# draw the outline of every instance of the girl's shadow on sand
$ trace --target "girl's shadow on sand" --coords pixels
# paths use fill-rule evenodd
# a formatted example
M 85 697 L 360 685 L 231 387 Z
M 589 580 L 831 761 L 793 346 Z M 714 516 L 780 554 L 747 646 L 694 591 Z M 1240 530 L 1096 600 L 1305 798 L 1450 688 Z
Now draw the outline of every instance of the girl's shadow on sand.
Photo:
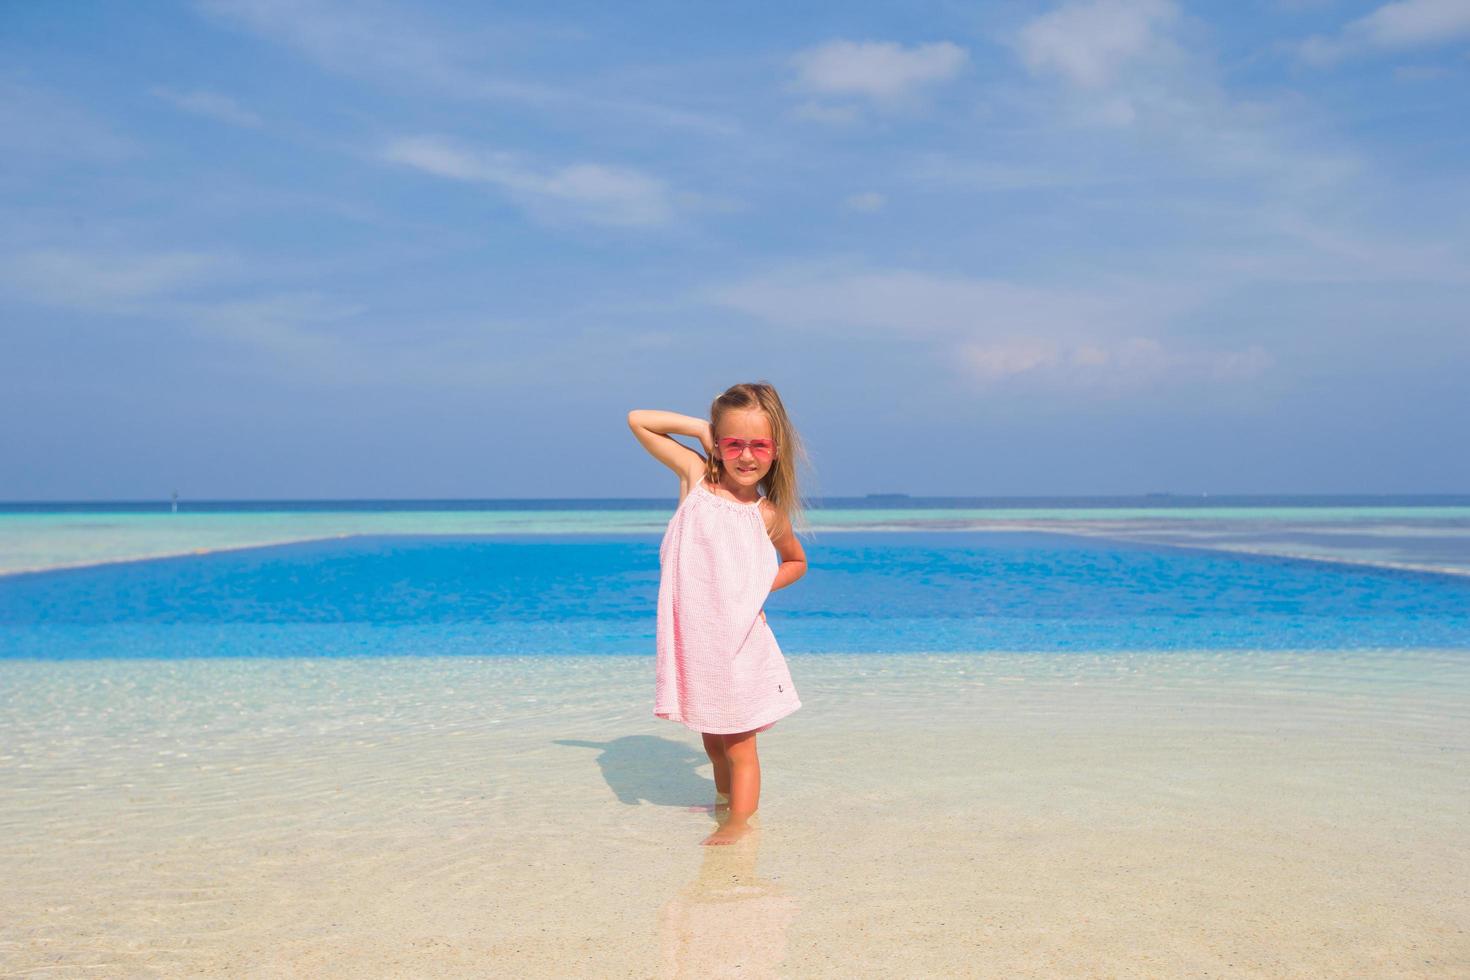
M 644 801 L 657 805 L 682 806 L 713 799 L 715 789 L 713 780 L 699 775 L 693 770 L 710 762 L 703 750 L 666 738 L 647 735 L 627 736 L 604 742 L 576 739 L 556 739 L 554 744 L 601 750 L 596 759 L 606 782 L 623 804 L 636 805 Z

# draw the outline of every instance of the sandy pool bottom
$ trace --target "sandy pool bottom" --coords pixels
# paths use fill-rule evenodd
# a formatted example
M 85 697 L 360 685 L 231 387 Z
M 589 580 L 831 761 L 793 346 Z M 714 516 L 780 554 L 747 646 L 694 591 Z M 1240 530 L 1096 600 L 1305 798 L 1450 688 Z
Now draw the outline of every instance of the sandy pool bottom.
M 732 847 L 699 847 L 712 826 L 713 775 L 696 733 L 651 716 L 652 657 L 1 662 L 0 677 L 0 976 L 487 976 L 1462 977 L 1470 975 L 1470 709 L 1470 651 L 1403 651 L 789 656 L 804 707 L 758 738 L 764 779 L 757 832 Z

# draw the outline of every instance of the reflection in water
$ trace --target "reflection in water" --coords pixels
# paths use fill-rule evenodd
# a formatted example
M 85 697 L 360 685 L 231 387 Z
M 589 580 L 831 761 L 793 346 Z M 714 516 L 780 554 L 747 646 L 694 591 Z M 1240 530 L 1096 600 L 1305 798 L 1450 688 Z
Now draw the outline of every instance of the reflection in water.
M 691 827 L 686 846 L 702 852 L 700 870 L 695 879 L 665 902 L 657 914 L 662 977 L 773 977 L 787 954 L 787 930 L 797 914 L 797 902 L 773 882 L 756 874 L 761 832 L 761 813 L 750 817 L 750 830 L 732 845 L 697 846 L 706 833 Z M 663 737 L 632 735 L 604 741 L 565 738 L 553 740 L 558 745 L 599 750 L 596 758 L 601 774 L 620 802 L 638 808 L 643 802 L 708 813 L 712 830 L 717 824 L 712 805 L 689 805 L 692 800 L 714 798 L 714 782 L 696 771 L 708 761 L 701 748 Z
M 787 953 L 787 933 L 798 912 L 797 901 L 775 882 L 758 876 L 757 865 L 761 832 L 758 813 L 751 818 L 751 831 L 733 845 L 702 847 L 703 857 L 697 877 L 661 907 L 658 917 L 661 957 L 661 976 L 669 978 L 740 977 L 775 977 Z

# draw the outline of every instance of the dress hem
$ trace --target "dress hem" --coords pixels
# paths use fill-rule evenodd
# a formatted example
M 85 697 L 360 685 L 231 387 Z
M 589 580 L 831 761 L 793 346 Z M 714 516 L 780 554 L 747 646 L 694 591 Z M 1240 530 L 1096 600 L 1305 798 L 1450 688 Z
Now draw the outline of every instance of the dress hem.
M 803 705 L 799 700 L 789 706 L 783 706 L 781 712 L 766 720 L 758 721 L 753 725 L 746 727 L 715 729 L 700 727 L 683 718 L 678 716 L 673 712 L 664 712 L 654 711 L 655 717 L 681 724 L 690 729 L 702 734 L 734 734 L 763 731 L 794 712 Z

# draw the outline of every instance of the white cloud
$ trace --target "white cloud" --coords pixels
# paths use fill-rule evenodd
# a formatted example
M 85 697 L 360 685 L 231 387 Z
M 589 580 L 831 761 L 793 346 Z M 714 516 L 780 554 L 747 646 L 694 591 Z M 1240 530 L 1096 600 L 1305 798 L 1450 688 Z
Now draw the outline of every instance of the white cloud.
M 709 289 L 702 299 L 786 327 L 850 338 L 901 339 L 929 346 L 939 364 L 981 384 L 1020 378 L 1044 384 L 1105 390 L 1183 382 L 1232 382 L 1259 374 L 1272 364 L 1271 355 L 1255 344 L 1240 350 L 1195 349 L 1137 331 L 1166 334 L 1169 319 L 1200 301 L 1199 289 L 1132 282 L 1112 283 L 1092 289 L 1033 286 L 1000 280 L 938 275 L 912 270 L 853 270 L 815 268 L 778 273 Z
M 185 331 L 211 335 L 292 359 L 312 353 L 322 365 L 328 363 L 328 354 L 340 355 L 345 345 L 340 338 L 312 333 L 306 326 L 358 315 L 365 307 L 334 301 L 317 293 L 268 294 L 252 297 L 199 298 L 202 290 L 241 270 L 241 263 L 232 257 L 184 251 L 144 252 L 105 252 L 50 249 L 12 255 L 0 261 L 0 282 L 24 300 L 58 309 L 79 311 L 90 314 L 172 324 Z
M 369 344 L 354 342 L 356 338 L 337 334 L 325 328 L 341 321 L 354 320 L 369 310 L 365 304 L 341 301 L 319 291 L 309 290 L 243 295 L 217 300 L 175 303 L 165 307 L 168 314 L 197 331 L 207 333 L 266 352 L 299 366 L 312 365 L 333 373 L 347 370 L 349 364 L 369 354 Z
M 501 52 L 521 51 L 531 38 L 565 45 L 566 38 L 552 29 L 536 28 L 523 21 L 509 27 L 480 25 L 461 17 L 453 25 L 435 24 L 423 6 L 330 0 L 194 0 L 199 11 L 290 49 L 327 71 L 370 81 L 397 91 L 409 85 L 459 100 L 482 101 L 622 119 L 725 137 L 740 135 L 741 127 L 731 119 L 604 91 L 594 94 L 565 87 L 507 77 L 484 69 Z
M 558 98 L 555 88 L 501 81 L 462 68 L 463 55 L 453 37 L 443 34 L 411 7 L 394 9 L 379 2 L 341 3 L 330 0 L 196 0 L 196 6 L 204 13 L 292 49 L 326 70 L 359 77 L 376 77 L 446 89 L 456 89 L 469 96 L 496 97 L 533 104 L 545 104 Z
M 957 77 L 968 61 L 968 51 L 954 43 L 940 42 L 907 47 L 891 42 L 857 42 L 838 39 L 801 51 L 791 58 L 797 73 L 797 87 L 823 96 L 856 97 L 887 105 L 899 103 L 925 88 Z
M 16 158 L 33 157 L 118 163 L 141 157 L 146 153 L 145 147 L 115 128 L 108 120 L 61 96 L 40 88 L 0 79 L 0 150 L 8 166 L 14 166 Z
M 188 92 L 178 92 L 162 86 L 150 89 L 151 94 L 168 102 L 184 111 L 245 128 L 255 128 L 260 126 L 262 121 L 258 115 L 227 96 L 205 90 L 196 90 Z
M 917 156 L 906 172 L 910 178 L 926 186 L 985 192 L 1007 192 L 1023 190 L 1047 190 L 1111 184 L 1125 184 L 1137 180 L 1137 176 L 1108 176 L 1090 170 L 1084 161 L 1053 159 L 1043 164 L 1024 166 L 961 157 L 941 152 L 928 152 Z
M 588 163 L 580 163 L 539 171 L 524 164 L 510 153 L 466 150 L 434 137 L 418 137 L 395 140 L 382 151 L 383 159 L 441 177 L 491 185 L 499 189 L 535 216 L 572 219 L 597 224 L 631 227 L 657 226 L 669 223 L 675 214 L 675 197 L 663 181 L 632 169 Z
M 9 256 L 0 263 L 0 279 L 21 297 L 48 305 L 93 312 L 128 314 L 136 311 L 138 302 L 183 291 L 209 282 L 235 263 L 218 255 L 184 251 L 153 252 L 89 252 L 55 249 L 41 249 Z
M 1455 77 L 1458 72 L 1442 65 L 1403 65 L 1395 68 L 1392 75 L 1396 81 L 1413 83 L 1418 82 L 1437 81 Z
M 886 198 L 880 193 L 869 191 L 852 195 L 846 198 L 842 204 L 847 210 L 866 213 L 876 212 L 883 209 L 886 205 Z
M 969 344 L 960 346 L 959 353 L 969 368 L 982 377 L 990 379 L 1002 378 L 1024 373 L 1055 362 L 1058 357 L 1058 345 L 1055 341 L 1024 338 L 1020 338 L 1001 344 Z
M 151 252 L 107 252 L 48 249 L 0 258 L 0 292 L 43 306 L 146 324 L 152 341 L 161 339 L 155 328 L 165 327 L 265 354 L 276 364 L 305 373 L 319 382 L 343 384 L 365 381 L 402 383 L 405 379 L 437 384 L 466 376 L 473 339 L 427 337 L 421 328 L 377 344 L 352 328 L 369 307 L 312 290 L 248 292 L 221 290 L 222 280 L 241 270 L 241 262 L 231 257 L 183 251 Z M 482 342 L 476 364 L 480 382 L 494 376 L 493 343 Z
M 1367 15 L 1349 23 L 1336 35 L 1321 35 L 1310 38 L 1301 44 L 1300 53 L 1303 60 L 1312 65 L 1326 66 L 1353 55 L 1373 50 L 1405 49 L 1440 44 L 1470 36 L 1470 0 L 1398 0 L 1379 7 Z
M 1143 174 L 1217 181 L 1245 178 L 1261 182 L 1257 191 L 1273 192 L 1284 199 L 1298 202 L 1355 176 L 1360 164 L 1350 153 L 1336 151 L 1315 135 L 1309 106 L 1287 94 L 1278 102 L 1235 98 L 1223 82 L 1223 73 L 1209 51 L 1189 48 L 1178 39 L 1184 17 L 1171 0 L 1090 0 L 1068 3 L 1025 23 L 1009 40 L 1021 60 L 1038 78 L 1059 80 L 1062 84 L 1037 86 L 1027 91 L 1018 111 L 1048 121 L 1047 127 L 1061 133 L 1078 130 L 1128 130 L 1130 144 L 1114 148 L 1123 153 L 1124 165 L 1107 173 L 1108 152 L 1097 153 L 1092 160 L 1055 153 L 1042 162 L 1053 170 L 1059 157 L 1073 164 L 1076 171 L 1094 175 L 1091 183 L 1127 183 Z
M 1004 281 L 940 275 L 905 269 L 826 270 L 820 268 L 769 275 L 714 288 L 705 295 L 708 300 L 773 322 L 839 334 L 931 340 L 969 336 L 978 331 L 1005 332 L 1083 323 L 1106 317 L 1112 301 L 1104 296 L 1063 289 L 1041 289 Z
M 862 120 L 862 113 L 858 107 L 853 105 L 831 105 L 808 101 L 792 108 L 789 112 L 794 118 L 813 121 L 826 125 L 837 127 L 853 126 Z
M 1033 76 L 1061 80 L 1062 107 L 1071 118 L 1091 126 L 1123 128 L 1169 116 L 1179 117 L 1193 113 L 1216 94 L 1211 91 L 1208 63 L 1185 50 L 1170 34 L 1180 15 L 1172 0 L 1090 0 L 1065 4 L 1028 22 L 1007 40 Z
M 1131 336 L 1115 341 L 1066 341 L 1020 337 L 996 343 L 964 344 L 956 351 L 961 364 L 981 382 L 1000 382 L 1022 377 L 1071 385 L 1120 389 L 1170 382 L 1239 381 L 1257 377 L 1273 365 L 1273 359 L 1260 345 L 1252 344 L 1241 350 L 1191 350 L 1170 348 L 1154 337 Z
M 1021 58 L 1031 71 L 1056 73 L 1083 88 L 1099 88 L 1111 83 L 1125 64 L 1148 53 L 1162 42 L 1157 29 L 1172 22 L 1178 14 L 1172 0 L 1091 0 L 1066 4 L 1029 22 L 1019 32 L 1016 42 Z

